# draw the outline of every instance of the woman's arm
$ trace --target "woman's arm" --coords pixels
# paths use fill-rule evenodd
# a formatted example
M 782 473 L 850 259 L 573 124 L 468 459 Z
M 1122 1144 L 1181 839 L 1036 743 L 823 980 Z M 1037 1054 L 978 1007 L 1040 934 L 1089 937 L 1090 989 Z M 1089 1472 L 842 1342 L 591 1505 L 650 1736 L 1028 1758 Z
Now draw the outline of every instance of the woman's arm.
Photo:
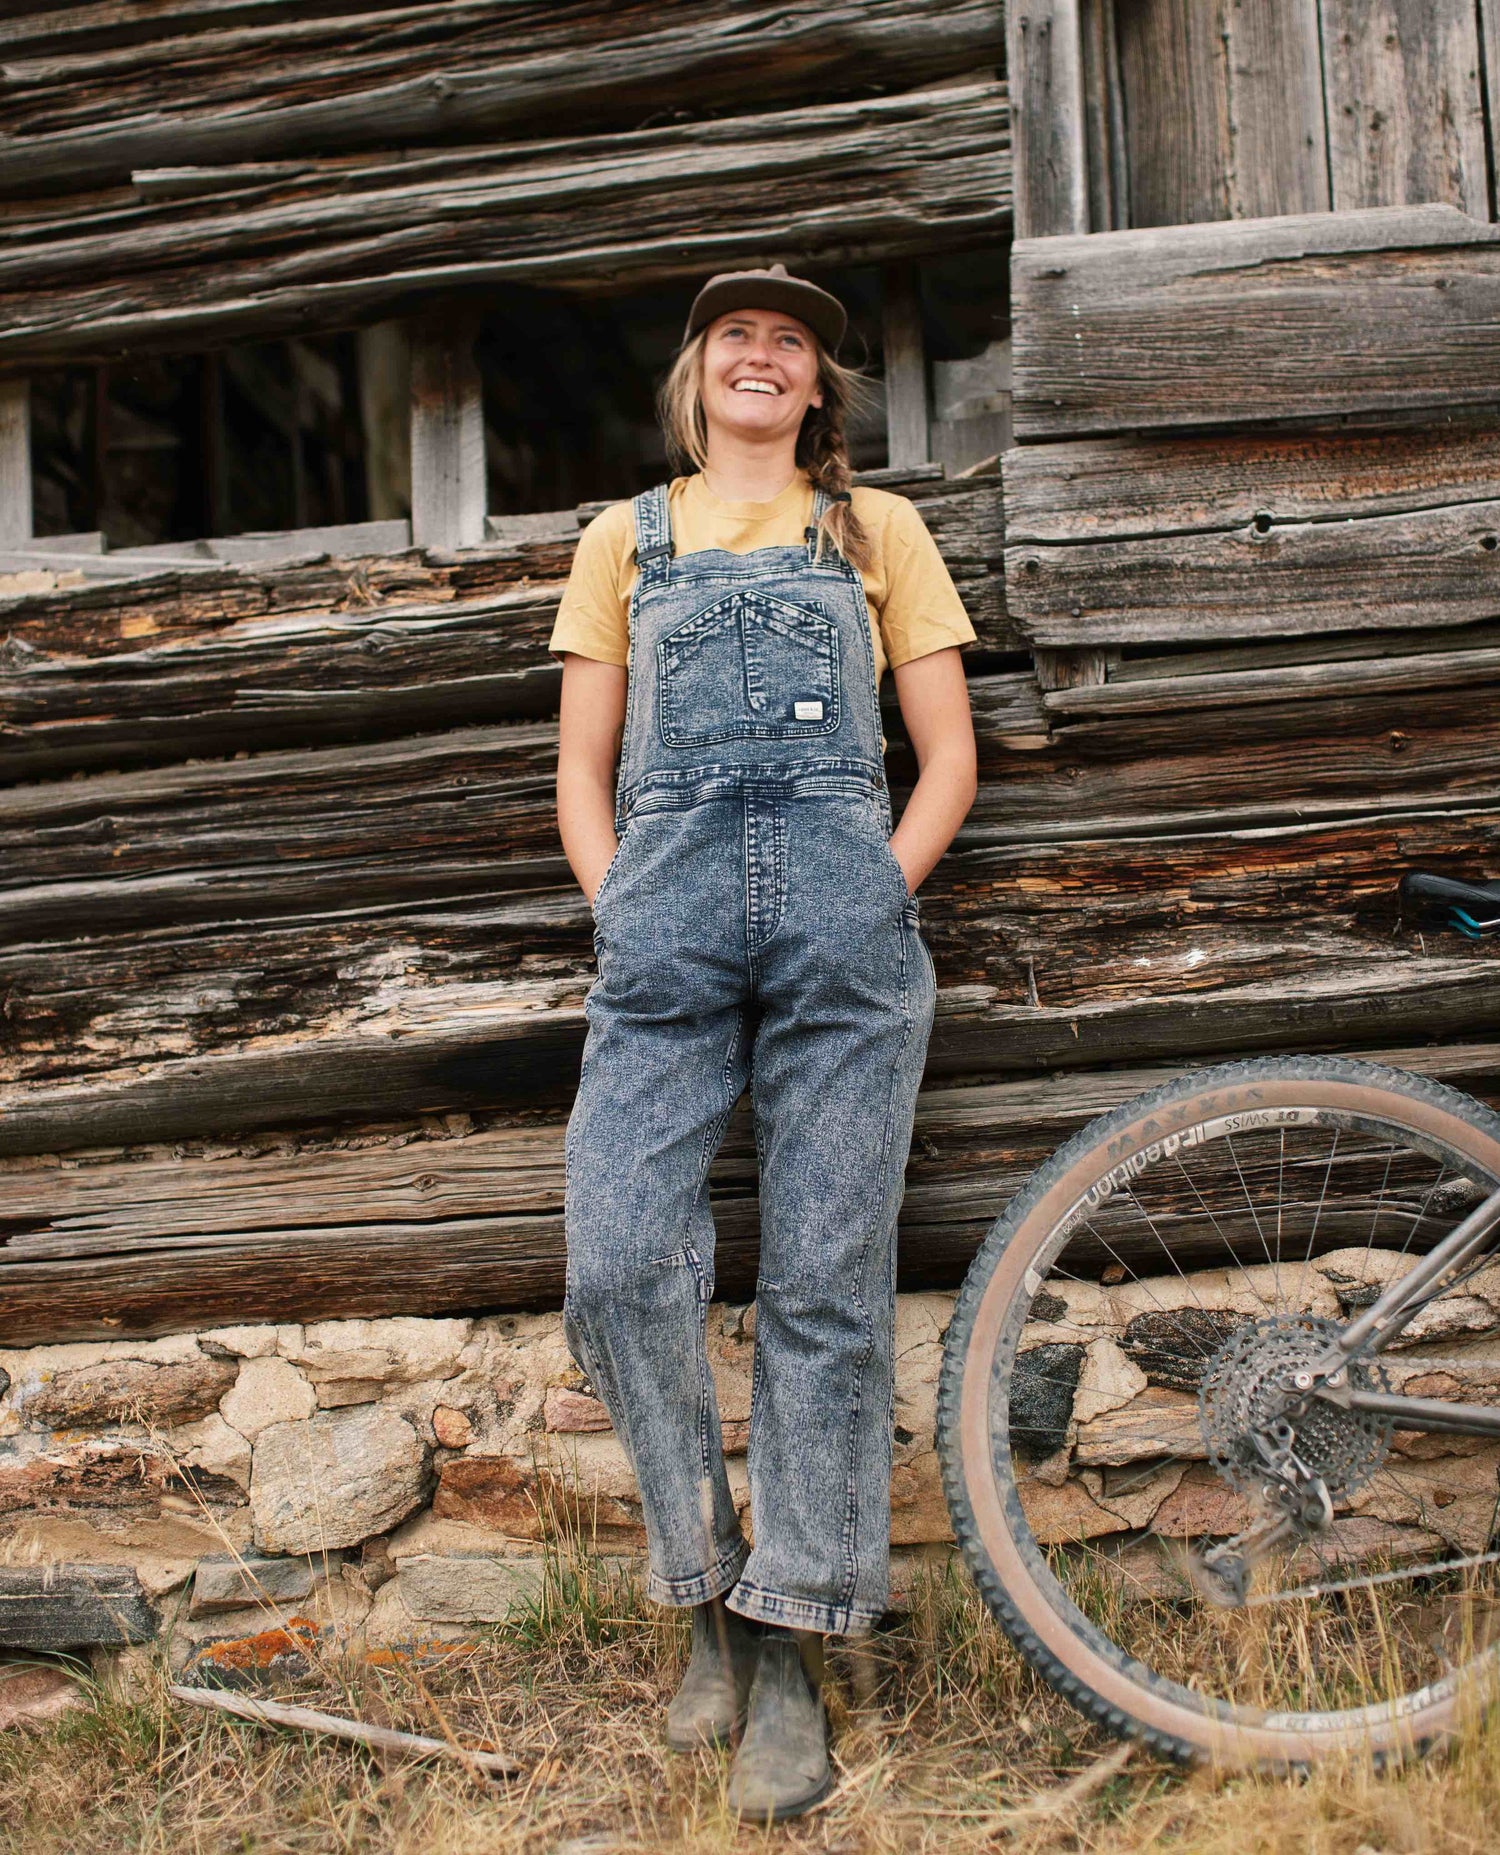
M 906 876 L 909 889 L 914 893 L 946 849 L 972 805 L 977 791 L 977 755 L 960 648 L 947 646 L 895 667 L 894 676 L 901 713 L 918 762 L 919 777 L 890 845 Z
M 616 770 L 622 739 L 626 704 L 627 668 L 565 651 L 560 705 L 557 807 L 560 835 L 570 866 L 590 904 L 618 845 L 614 824 Z

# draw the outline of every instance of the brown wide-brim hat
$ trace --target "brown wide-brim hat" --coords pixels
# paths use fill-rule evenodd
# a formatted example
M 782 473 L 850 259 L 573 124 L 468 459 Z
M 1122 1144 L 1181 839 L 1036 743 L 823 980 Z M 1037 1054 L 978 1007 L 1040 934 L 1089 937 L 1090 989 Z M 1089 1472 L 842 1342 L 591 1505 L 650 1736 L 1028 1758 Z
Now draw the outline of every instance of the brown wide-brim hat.
M 830 353 L 835 352 L 847 328 L 847 314 L 838 299 L 810 281 L 789 275 L 784 264 L 778 263 L 764 269 L 754 269 L 715 275 L 701 288 L 692 305 L 684 337 L 686 342 L 715 318 L 745 308 L 780 310 L 809 326 Z

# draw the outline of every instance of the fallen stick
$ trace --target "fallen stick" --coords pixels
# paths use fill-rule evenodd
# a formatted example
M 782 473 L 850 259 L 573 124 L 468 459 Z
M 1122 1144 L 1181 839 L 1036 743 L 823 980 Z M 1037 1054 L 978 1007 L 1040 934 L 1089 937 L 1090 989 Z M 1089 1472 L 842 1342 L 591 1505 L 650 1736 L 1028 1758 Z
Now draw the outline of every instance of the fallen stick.
M 252 1722 L 320 1733 L 417 1757 L 442 1757 L 459 1759 L 492 1776 L 517 1776 L 522 1768 L 506 1754 L 472 1750 L 441 1740 L 331 1715 L 322 1712 L 219 1690 L 174 1684 L 168 1689 L 173 1698 L 196 1706 L 220 1710 Z

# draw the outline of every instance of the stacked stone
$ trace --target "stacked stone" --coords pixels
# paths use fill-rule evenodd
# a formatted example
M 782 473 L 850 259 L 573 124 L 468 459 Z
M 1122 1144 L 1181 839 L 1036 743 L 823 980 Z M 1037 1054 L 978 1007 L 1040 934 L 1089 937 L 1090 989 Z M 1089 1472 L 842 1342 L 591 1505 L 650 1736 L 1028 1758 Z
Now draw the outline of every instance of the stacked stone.
M 604 1408 L 568 1355 L 558 1314 L 464 1319 L 400 1318 L 224 1328 L 154 1340 L 61 1345 L 0 1353 L 0 1638 L 48 1648 L 79 1641 L 128 1643 L 158 1634 L 178 1666 L 210 1640 L 277 1628 L 295 1613 L 338 1635 L 376 1645 L 437 1640 L 504 1617 L 539 1588 L 547 1543 L 563 1532 L 618 1566 L 633 1566 L 645 1548 L 637 1486 Z M 893 1533 L 903 1587 L 924 1551 L 942 1553 L 951 1538 L 933 1449 L 936 1383 L 951 1295 L 900 1296 Z M 711 1309 L 709 1340 L 735 1500 L 748 1510 L 747 1451 L 754 1306 Z M 77 1605 L 50 1604 L 43 1642 L 32 1602 L 7 1627 L 4 1591 L 21 1566 L 44 1571 L 55 1594 L 77 1588 Z

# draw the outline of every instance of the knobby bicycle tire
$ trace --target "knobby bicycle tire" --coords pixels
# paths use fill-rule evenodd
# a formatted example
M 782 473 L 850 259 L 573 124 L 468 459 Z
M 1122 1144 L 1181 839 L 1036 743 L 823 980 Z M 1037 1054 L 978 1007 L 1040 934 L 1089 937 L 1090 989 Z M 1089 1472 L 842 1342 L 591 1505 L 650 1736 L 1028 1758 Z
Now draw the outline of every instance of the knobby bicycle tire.
M 1500 1117 L 1451 1087 L 1383 1066 L 1336 1058 L 1271 1058 L 1208 1068 L 1146 1093 L 1087 1125 L 1034 1174 L 995 1224 L 969 1270 L 948 1329 L 938 1403 L 938 1449 L 955 1536 L 985 1602 L 1027 1661 L 1086 1716 L 1172 1760 L 1291 1767 L 1357 1746 L 1384 1758 L 1426 1746 L 1452 1732 L 1474 1690 L 1468 1676 L 1495 1669 L 1500 1641 L 1488 1642 L 1460 1672 L 1406 1696 L 1363 1706 L 1301 1711 L 1236 1705 L 1153 1670 L 1086 1616 L 1060 1582 L 1023 1509 L 1007 1391 L 997 1402 L 991 1387 L 1013 1383 L 1023 1327 L 1042 1294 L 1048 1266 L 1068 1241 L 1067 1218 L 1104 1179 L 1126 1180 L 1166 1143 L 1230 1124 L 1229 1147 L 1251 1127 L 1264 1136 L 1288 1110 L 1319 1126 L 1350 1127 L 1369 1140 L 1382 1127 L 1483 1195 L 1500 1183 Z

